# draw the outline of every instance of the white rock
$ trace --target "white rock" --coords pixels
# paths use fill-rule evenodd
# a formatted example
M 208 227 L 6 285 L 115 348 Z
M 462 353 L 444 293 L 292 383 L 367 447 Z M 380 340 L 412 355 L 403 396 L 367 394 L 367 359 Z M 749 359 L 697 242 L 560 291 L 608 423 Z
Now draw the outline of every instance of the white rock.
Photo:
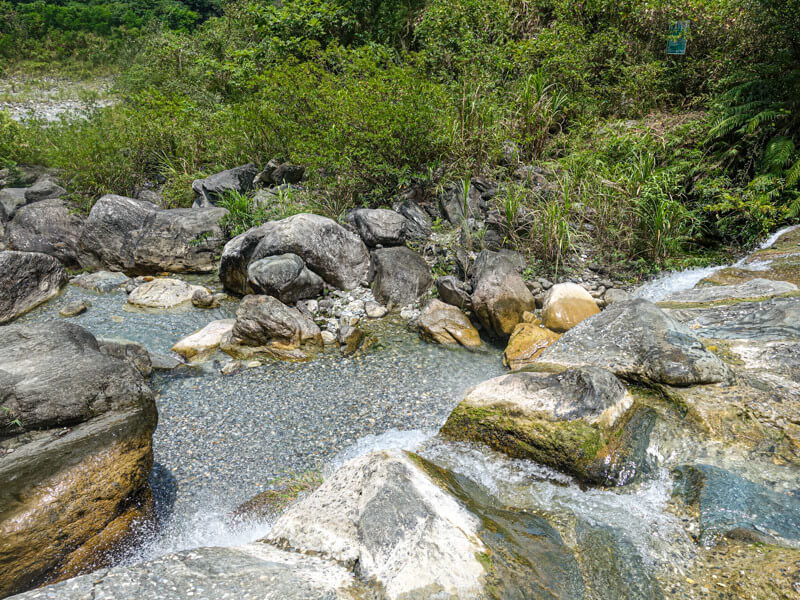
M 235 319 L 225 319 L 211 322 L 201 329 L 181 340 L 172 347 L 172 351 L 179 354 L 191 362 L 201 361 L 209 356 L 218 348 L 223 337 L 231 331 L 235 323 Z
M 127 300 L 129 304 L 141 307 L 162 309 L 171 308 L 191 301 L 192 296 L 195 291 L 205 289 L 200 286 L 191 285 L 179 279 L 167 278 L 157 278 L 149 282 L 142 284 L 131 292 Z
M 369 318 L 382 318 L 387 314 L 388 310 L 387 308 L 374 301 L 370 301 L 365 303 L 365 312 Z

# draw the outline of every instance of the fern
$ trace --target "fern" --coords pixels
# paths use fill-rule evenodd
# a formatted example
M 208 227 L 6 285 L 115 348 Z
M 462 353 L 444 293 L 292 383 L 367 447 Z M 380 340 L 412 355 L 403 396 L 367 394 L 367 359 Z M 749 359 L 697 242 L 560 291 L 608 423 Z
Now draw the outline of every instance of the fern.
M 792 166 L 787 170 L 785 183 L 786 187 L 794 187 L 800 180 L 800 158 L 794 161 Z
M 775 137 L 767 144 L 764 156 L 764 166 L 767 171 L 778 172 L 790 162 L 790 159 L 795 149 L 795 145 L 792 139 L 788 137 Z

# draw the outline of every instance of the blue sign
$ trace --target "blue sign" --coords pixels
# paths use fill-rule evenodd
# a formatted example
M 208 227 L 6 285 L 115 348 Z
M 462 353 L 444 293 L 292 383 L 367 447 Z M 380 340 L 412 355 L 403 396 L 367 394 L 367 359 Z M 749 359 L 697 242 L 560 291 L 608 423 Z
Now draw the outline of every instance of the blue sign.
M 689 29 L 690 21 L 675 21 L 670 26 L 666 53 L 669 55 L 682 55 L 686 54 L 687 40 L 686 36 Z

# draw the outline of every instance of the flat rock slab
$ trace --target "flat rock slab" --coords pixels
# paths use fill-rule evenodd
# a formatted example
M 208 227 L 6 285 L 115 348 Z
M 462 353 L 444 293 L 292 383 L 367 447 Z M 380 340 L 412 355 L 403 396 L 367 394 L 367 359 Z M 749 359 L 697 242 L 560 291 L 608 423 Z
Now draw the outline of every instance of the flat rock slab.
M 169 278 L 157 278 L 138 287 L 128 296 L 127 302 L 133 306 L 158 309 L 169 309 L 191 301 L 193 294 L 198 290 L 205 289 L 200 286 L 193 286 L 181 280 Z
M 223 337 L 231 332 L 236 321 L 234 318 L 214 321 L 178 342 L 173 346 L 172 350 L 191 362 L 201 361 L 218 349 Z
M 783 281 L 776 281 L 760 278 L 756 278 L 741 283 L 730 285 L 709 285 L 673 293 L 665 298 L 658 304 L 663 307 L 676 307 L 676 305 L 701 305 L 746 300 L 761 300 L 776 296 L 798 292 L 798 286 L 792 283 Z

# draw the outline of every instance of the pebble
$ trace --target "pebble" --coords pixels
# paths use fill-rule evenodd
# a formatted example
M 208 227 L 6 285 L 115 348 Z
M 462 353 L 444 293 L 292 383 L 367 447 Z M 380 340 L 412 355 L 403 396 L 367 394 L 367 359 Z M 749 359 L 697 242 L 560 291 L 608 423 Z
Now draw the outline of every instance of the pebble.
M 365 303 L 365 309 L 366 315 L 370 318 L 375 319 L 384 317 L 388 313 L 388 309 L 377 302 L 370 301 L 370 302 Z

